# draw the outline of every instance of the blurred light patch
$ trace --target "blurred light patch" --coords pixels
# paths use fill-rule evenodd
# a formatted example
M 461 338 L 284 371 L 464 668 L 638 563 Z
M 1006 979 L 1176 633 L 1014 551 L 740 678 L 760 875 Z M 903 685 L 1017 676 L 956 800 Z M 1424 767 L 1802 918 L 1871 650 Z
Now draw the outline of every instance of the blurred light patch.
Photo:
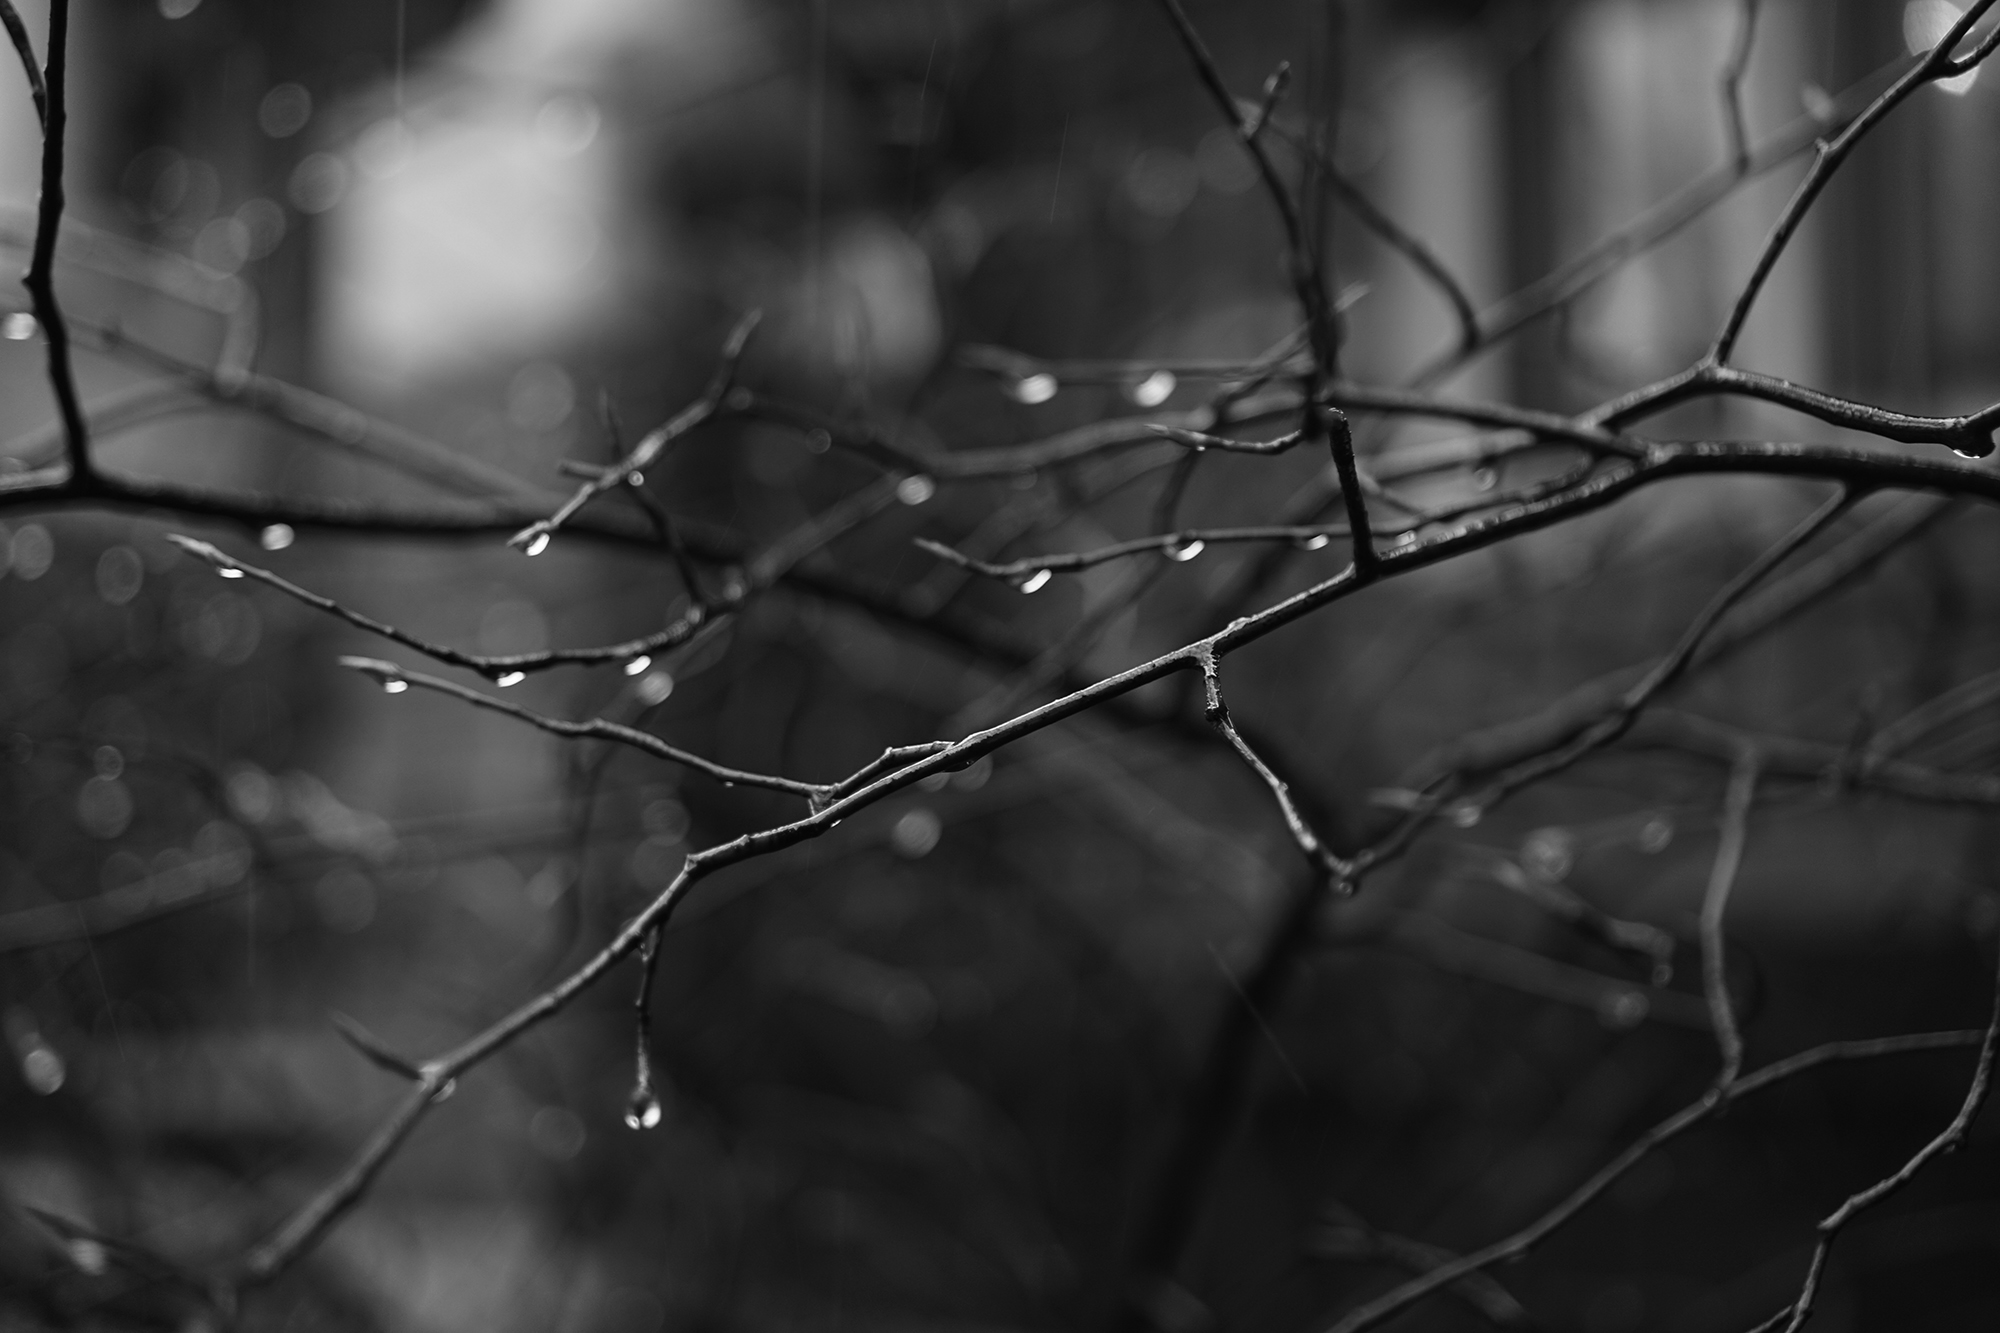
M 313 106 L 310 92 L 300 84 L 288 82 L 276 85 L 267 92 L 259 105 L 258 118 L 259 128 L 272 139 L 288 138 L 302 130 L 311 118 Z
M 340 165 L 302 163 L 291 184 L 294 204 L 326 215 L 329 364 L 342 367 L 350 388 L 390 388 L 552 347 L 590 323 L 608 304 L 617 257 L 608 242 L 618 204 L 601 112 L 588 97 L 564 93 L 529 105 L 486 95 L 418 109 L 407 118 L 381 119 L 358 135 Z
M 1945 39 L 1963 16 L 1963 11 L 1949 0 L 1911 0 L 1904 8 L 1902 24 L 1907 48 L 1913 56 L 1929 52 Z M 1978 77 L 1979 70 L 1975 68 L 1962 75 L 1937 81 L 1938 88 L 1955 95 L 1962 95 L 1971 89 Z

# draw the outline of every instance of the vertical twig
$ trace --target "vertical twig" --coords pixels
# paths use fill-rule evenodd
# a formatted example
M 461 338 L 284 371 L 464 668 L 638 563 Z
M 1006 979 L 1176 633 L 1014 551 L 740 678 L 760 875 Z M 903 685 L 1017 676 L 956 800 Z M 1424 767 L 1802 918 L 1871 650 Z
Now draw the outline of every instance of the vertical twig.
M 1742 0 L 1737 32 L 1731 55 L 1720 77 L 1719 83 L 1732 166 L 1738 176 L 1748 175 L 1751 165 L 1751 150 L 1742 95 L 1742 87 L 1754 46 L 1760 0 Z
M 62 424 L 69 471 L 68 485 L 72 491 L 85 492 L 95 489 L 96 478 L 89 452 L 88 429 L 74 380 L 67 326 L 54 292 L 53 271 L 56 245 L 64 204 L 64 150 L 66 123 L 65 78 L 69 9 L 68 0 L 51 0 L 46 67 L 42 83 L 43 141 L 37 226 L 30 263 L 24 282 L 47 346 L 48 374 Z M 26 50 L 24 33 L 16 38 L 17 49 Z
M 1721 1058 L 1720 1068 L 1711 1095 L 1718 1097 L 1736 1081 L 1742 1066 L 1744 1046 L 1728 992 L 1726 979 L 1723 923 L 1727 902 L 1738 874 L 1747 838 L 1748 817 L 1754 800 L 1759 773 L 1759 758 L 1754 752 L 1745 751 L 1732 769 L 1724 804 L 1720 841 L 1704 897 L 1700 922 L 1704 991 Z

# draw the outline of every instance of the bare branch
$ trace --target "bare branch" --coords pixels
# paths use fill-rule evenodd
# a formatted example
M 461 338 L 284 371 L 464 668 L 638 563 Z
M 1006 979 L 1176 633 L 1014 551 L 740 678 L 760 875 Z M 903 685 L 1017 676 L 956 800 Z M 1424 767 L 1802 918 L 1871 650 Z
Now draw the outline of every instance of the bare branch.
M 68 0 L 50 0 L 47 61 L 42 82 L 42 151 L 37 226 L 30 265 L 23 281 L 46 342 L 48 376 L 63 426 L 70 485 L 87 492 L 96 480 L 89 450 L 90 438 L 74 378 L 68 329 L 54 290 L 55 251 L 64 207 L 64 158 L 67 117 L 65 88 L 69 11 Z M 25 57 L 29 51 L 23 34 L 15 43 Z M 17 15 L 9 28 L 11 37 L 19 21 Z
M 625 457 L 612 465 L 599 476 L 585 482 L 553 515 L 529 525 L 510 538 L 508 544 L 531 556 L 541 553 L 572 516 L 597 496 L 622 485 L 635 475 L 641 476 L 673 441 L 712 418 L 722 407 L 733 385 L 738 363 L 761 318 L 761 311 L 751 311 L 739 321 L 724 343 L 718 369 L 700 397 L 674 417 L 642 438 Z
M 1731 774 L 1722 817 L 1720 841 L 1703 900 L 1700 916 L 1704 992 L 1722 1061 L 1715 1083 L 1717 1094 L 1735 1081 L 1741 1069 L 1744 1048 L 1729 995 L 1725 967 L 1724 914 L 1740 865 L 1747 836 L 1748 818 L 1757 787 L 1759 767 L 1755 753 L 1747 751 L 1738 758 Z

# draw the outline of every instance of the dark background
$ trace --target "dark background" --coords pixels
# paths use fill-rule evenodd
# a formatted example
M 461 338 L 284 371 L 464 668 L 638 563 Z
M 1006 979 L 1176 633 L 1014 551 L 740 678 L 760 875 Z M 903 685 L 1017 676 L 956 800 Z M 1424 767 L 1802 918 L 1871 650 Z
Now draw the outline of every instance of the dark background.
M 628 1131 L 630 968 L 472 1075 L 306 1264 L 247 1300 L 247 1328 L 997 1330 L 1112 1325 L 1135 1302 L 1167 1328 L 1321 1328 L 1395 1273 L 1328 1254 L 1355 1221 L 1463 1251 L 1529 1220 L 1714 1076 L 1692 936 L 1726 774 L 1690 758 L 1621 746 L 1461 827 L 1439 825 L 1350 905 L 1297 913 L 1308 880 L 1261 788 L 1202 735 L 1196 699 L 1157 689 L 701 886 L 665 938 L 653 1011 L 666 1121 Z M 1293 327 L 1276 226 L 1155 5 L 1132 0 L 263 5 L 83 3 L 74 66 L 74 216 L 150 251 L 77 243 L 58 275 L 75 312 L 204 364 L 254 343 L 257 368 L 343 396 L 542 487 L 561 458 L 609 459 L 608 403 L 630 439 L 689 400 L 743 308 L 767 310 L 744 380 L 948 449 L 1016 442 L 1132 410 L 1132 379 L 1027 403 L 960 353 L 989 343 L 1048 358 L 1245 359 Z M 429 638 L 499 651 L 611 640 L 662 624 L 682 593 L 667 561 L 566 541 L 531 565 L 497 542 L 307 535 L 266 557 L 251 532 L 151 515 L 7 512 L 0 558 L 0 992 L 12 1057 L 0 1075 L 0 1327 L 190 1328 L 202 1301 L 158 1262 L 199 1269 L 239 1252 L 339 1167 L 398 1090 L 334 1035 L 336 1009 L 413 1054 L 443 1050 L 577 963 L 698 848 L 795 814 L 795 803 L 547 737 L 432 695 L 387 699 L 333 659 L 384 645 L 177 555 L 161 534 L 187 530 Z M 1343 170 L 1454 267 L 1482 307 L 1524 286 L 1726 156 L 1717 83 L 1738 15 L 1725 3 L 1378 3 L 1191 6 L 1238 91 L 1291 61 L 1287 115 L 1324 119 Z M 701 654 L 678 661 L 650 727 L 718 761 L 819 779 L 1044 697 L 1023 665 L 1101 610 L 1075 671 L 1116 671 L 1337 568 L 1339 547 L 1253 568 L 1249 547 L 1104 567 L 1033 597 L 942 569 L 913 535 L 1015 557 L 1149 532 L 1157 471 L 1117 489 L 1109 466 L 945 489 L 832 545 Z M 1823 497 L 1811 483 L 1701 479 L 1369 592 L 1229 660 L 1231 705 L 1280 755 L 1339 844 L 1377 832 L 1433 747 L 1666 649 L 1714 590 Z M 1821 1071 L 1745 1103 L 1651 1159 L 1503 1282 L 1543 1327 L 1605 1333 L 1746 1329 L 1793 1295 L 1820 1215 L 1903 1159 L 1951 1116 L 1971 1063 L 1961 1051 Z M 1793 783 L 1759 807 L 1729 924 L 1752 1066 L 1822 1041 L 1983 1022 L 1995 907 L 1990 817 Z M 1995 397 L 1995 78 L 1922 91 L 1842 171 L 1751 320 L 1744 363 L 1910 411 L 1955 411 Z M 1841 594 L 1677 692 L 1676 707 L 1841 745 L 1994 664 L 1993 517 L 1953 510 Z M 1451 391 L 1574 411 L 1686 364 L 1710 339 L 1802 162 L 1794 159 L 1446 382 Z M 1993 1133 L 1986 1129 L 1841 1240 L 1814 1328 L 1986 1328 L 1997 1313 Z M 726 423 L 690 439 L 648 482 L 674 514 L 755 551 L 875 474 L 777 428 Z M 424 486 L 246 415 L 206 409 L 103 436 L 106 467 L 277 493 L 419 503 Z M 1745 93 L 1754 140 L 1905 52 L 1905 5 L 1766 3 Z M 1354 377 L 1394 383 L 1452 344 L 1450 312 L 1400 258 L 1336 209 L 1325 226 Z M 1665 989 L 1496 884 L 1496 863 L 1537 859 L 1588 900 L 1682 939 Z M 1322 460 L 1207 458 L 1182 511 L 1190 524 L 1270 521 Z M 135 889 L 204 900 L 123 932 L 26 948 L 22 913 Z M 48 413 L 38 342 L 0 343 L 8 460 L 41 461 Z M 634 680 L 558 671 L 519 687 L 520 701 L 569 718 L 634 707 Z M 1777 410 L 1697 405 L 1662 428 L 1697 436 L 1838 439 Z M 32 205 L 34 136 L 25 93 L 8 85 L 0 197 Z M 1934 763 L 1978 772 L 2000 740 L 1989 708 L 1937 740 Z M 86 395 L 104 402 L 148 377 L 130 358 L 84 356 Z M 1370 423 L 1366 453 L 1464 434 L 1459 427 Z M 29 1208 L 137 1248 L 81 1253 Z M 1399 1326 L 1471 1328 L 1479 1316 L 1440 1298 Z M 1145 1279 L 1163 1233 L 1180 1242 L 1174 1289 Z

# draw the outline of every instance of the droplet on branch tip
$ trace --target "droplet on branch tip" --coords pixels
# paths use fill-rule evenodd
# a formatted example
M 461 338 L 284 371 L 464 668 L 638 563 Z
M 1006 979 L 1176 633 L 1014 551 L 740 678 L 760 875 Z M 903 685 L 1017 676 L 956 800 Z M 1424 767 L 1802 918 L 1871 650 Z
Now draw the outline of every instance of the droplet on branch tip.
M 1047 569 L 1041 569 L 1023 579 L 1019 586 L 1022 594 L 1033 594 L 1048 584 L 1052 577 L 1052 572 Z

